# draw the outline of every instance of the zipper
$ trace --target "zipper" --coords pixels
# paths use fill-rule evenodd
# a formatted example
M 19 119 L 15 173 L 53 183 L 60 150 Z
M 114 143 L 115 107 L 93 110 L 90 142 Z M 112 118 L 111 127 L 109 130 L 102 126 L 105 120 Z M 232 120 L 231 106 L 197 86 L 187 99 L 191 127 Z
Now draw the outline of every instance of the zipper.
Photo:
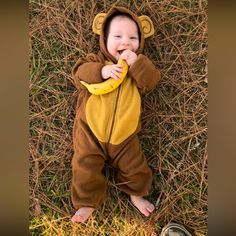
M 116 97 L 115 106 L 113 114 L 111 126 L 110 131 L 108 138 L 108 139 L 107 143 L 111 142 L 110 141 L 114 126 L 116 114 L 117 109 L 117 105 L 119 98 L 121 87 L 122 83 L 117 89 L 118 90 L 117 93 Z

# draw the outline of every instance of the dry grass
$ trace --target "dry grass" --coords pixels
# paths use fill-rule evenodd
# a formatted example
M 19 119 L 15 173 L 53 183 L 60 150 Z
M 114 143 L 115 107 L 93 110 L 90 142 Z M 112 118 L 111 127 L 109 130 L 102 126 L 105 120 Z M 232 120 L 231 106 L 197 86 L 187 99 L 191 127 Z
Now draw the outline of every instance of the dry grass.
M 110 235 L 143 236 L 159 235 L 162 227 L 171 220 L 183 224 L 195 235 L 207 235 L 207 77 L 207 0 L 191 0 L 173 1 L 169 0 L 153 1 L 149 0 L 141 1 L 108 1 L 36 0 L 30 2 L 30 154 L 30 235 Z M 156 34 L 146 44 L 145 52 L 161 70 L 162 78 L 160 85 L 143 98 L 143 127 L 140 137 L 145 154 L 154 173 L 153 191 L 148 199 L 156 204 L 156 212 L 148 219 L 141 216 L 130 204 L 126 196 L 117 189 L 114 183 L 112 170 L 106 170 L 109 188 L 107 200 L 86 224 L 74 225 L 70 224 L 70 216 L 74 211 L 70 201 L 70 189 L 72 146 L 72 130 L 77 92 L 72 84 L 71 69 L 76 60 L 90 52 L 98 51 L 98 38 L 91 32 L 91 25 L 95 14 L 102 11 L 106 13 L 113 4 L 128 7 L 139 15 L 146 14 L 152 18 L 156 29 Z

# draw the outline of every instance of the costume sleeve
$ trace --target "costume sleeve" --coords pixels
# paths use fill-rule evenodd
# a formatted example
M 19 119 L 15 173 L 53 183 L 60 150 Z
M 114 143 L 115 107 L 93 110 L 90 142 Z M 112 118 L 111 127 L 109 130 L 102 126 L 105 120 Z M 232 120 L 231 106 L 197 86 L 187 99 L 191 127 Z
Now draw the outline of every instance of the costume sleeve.
M 142 92 L 144 93 L 149 91 L 155 87 L 158 83 L 160 79 L 160 72 L 148 58 L 142 54 L 139 54 L 135 63 L 130 67 L 129 71 L 129 75 L 136 81 L 138 89 Z
M 72 77 L 74 81 L 74 85 L 79 89 L 85 89 L 85 88 L 82 84 L 81 86 L 80 80 L 84 81 L 88 83 L 99 83 L 103 81 L 103 79 L 101 75 L 101 70 L 104 65 L 101 58 L 95 54 L 87 54 L 89 55 L 85 58 L 87 59 L 79 59 L 73 67 L 72 70 Z

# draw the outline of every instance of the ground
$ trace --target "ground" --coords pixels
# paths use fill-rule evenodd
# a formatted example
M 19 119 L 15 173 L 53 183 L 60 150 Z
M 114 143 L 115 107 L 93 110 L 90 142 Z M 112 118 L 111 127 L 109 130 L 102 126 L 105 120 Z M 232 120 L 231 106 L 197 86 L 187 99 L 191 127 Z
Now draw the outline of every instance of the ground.
M 30 235 L 37 235 L 151 235 L 158 235 L 162 227 L 170 221 L 181 223 L 192 232 L 199 235 L 207 235 L 207 89 L 207 1 L 190 0 L 182 1 L 172 1 L 168 0 L 156 1 L 81 1 L 41 0 L 29 2 L 30 30 L 30 146 Z M 79 57 L 84 57 L 87 53 L 98 51 L 98 38 L 91 30 L 92 20 L 97 12 L 107 12 L 114 3 L 121 6 L 127 7 L 139 15 L 146 14 L 154 21 L 155 35 L 145 43 L 145 53 L 161 71 L 161 80 L 158 86 L 143 97 L 142 129 L 140 136 L 142 147 L 154 175 L 153 190 L 148 200 L 154 203 L 156 208 L 154 213 L 148 218 L 141 215 L 132 205 L 127 196 L 118 189 L 113 180 L 113 170 L 108 166 L 104 172 L 108 180 L 108 196 L 101 208 L 93 214 L 92 218 L 84 224 L 72 224 L 69 219 L 75 211 L 71 204 L 70 198 L 71 158 L 73 153 L 72 146 L 72 129 L 75 112 L 76 100 L 78 93 L 73 85 L 71 75 L 71 68 Z

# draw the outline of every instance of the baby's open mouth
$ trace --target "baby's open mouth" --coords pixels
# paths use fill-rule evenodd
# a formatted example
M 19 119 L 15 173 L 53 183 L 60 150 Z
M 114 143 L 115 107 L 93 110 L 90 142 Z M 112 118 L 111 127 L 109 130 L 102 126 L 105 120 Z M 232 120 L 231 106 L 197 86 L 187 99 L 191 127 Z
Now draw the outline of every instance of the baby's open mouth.
M 127 49 L 121 49 L 123 50 L 118 50 L 118 52 L 120 55 Z

